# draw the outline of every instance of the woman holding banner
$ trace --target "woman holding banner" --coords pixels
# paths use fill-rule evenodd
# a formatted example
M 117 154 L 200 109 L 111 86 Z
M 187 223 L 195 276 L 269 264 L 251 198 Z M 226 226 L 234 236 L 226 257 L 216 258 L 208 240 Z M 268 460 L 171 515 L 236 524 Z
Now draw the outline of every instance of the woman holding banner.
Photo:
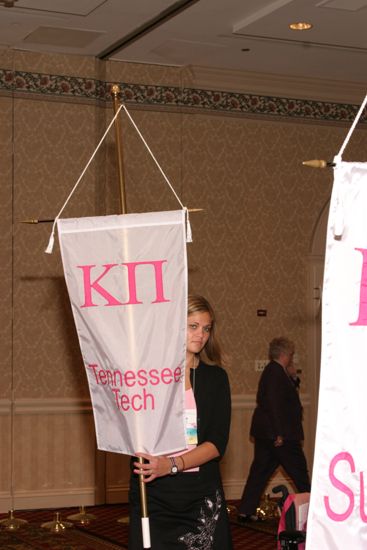
M 216 322 L 213 309 L 206 299 L 200 296 L 191 295 L 188 299 L 188 320 L 186 349 L 185 396 L 185 413 L 188 448 L 172 456 L 154 456 L 142 453 L 136 455 L 145 458 L 144 464 L 135 461 L 130 490 L 130 525 L 129 550 L 139 550 L 143 548 L 140 523 L 140 507 L 138 474 L 143 473 L 145 477 L 150 523 L 152 550 L 231 550 L 232 546 L 226 506 L 219 469 L 219 461 L 225 451 L 229 434 L 231 410 L 231 402 L 228 378 L 222 366 L 222 355 L 216 334 Z M 203 362 L 203 358 L 210 363 Z

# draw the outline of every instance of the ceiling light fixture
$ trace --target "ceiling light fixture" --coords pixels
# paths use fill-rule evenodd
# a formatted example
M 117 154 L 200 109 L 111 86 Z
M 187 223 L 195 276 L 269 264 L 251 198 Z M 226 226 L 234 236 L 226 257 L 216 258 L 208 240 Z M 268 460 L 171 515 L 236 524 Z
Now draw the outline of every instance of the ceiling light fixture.
M 306 22 L 297 22 L 289 24 L 289 28 L 292 30 L 298 31 L 302 31 L 311 29 L 314 26 L 310 23 Z

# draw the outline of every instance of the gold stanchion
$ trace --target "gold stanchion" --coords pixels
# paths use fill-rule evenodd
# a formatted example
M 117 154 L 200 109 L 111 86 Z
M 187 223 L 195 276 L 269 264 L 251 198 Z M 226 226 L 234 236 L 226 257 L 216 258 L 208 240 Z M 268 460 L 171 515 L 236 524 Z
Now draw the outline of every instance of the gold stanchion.
M 85 509 L 85 506 L 81 506 L 79 507 L 79 511 L 78 513 L 67 516 L 67 519 L 78 522 L 79 523 L 83 525 L 87 525 L 97 517 L 91 513 L 87 513 Z
M 14 531 L 18 529 L 28 523 L 27 520 L 24 520 L 19 518 L 15 518 L 14 515 L 14 510 L 13 509 L 9 510 L 9 517 L 0 521 L 0 525 L 4 527 L 6 530 L 10 531 Z
M 126 525 L 130 523 L 130 519 L 128 515 L 120 517 L 117 521 L 119 523 L 124 524 Z
M 238 512 L 237 507 L 233 505 L 227 504 L 227 507 L 226 507 L 228 515 L 231 516 L 236 515 L 237 517 Z
M 53 521 L 47 522 L 42 524 L 41 527 L 45 529 L 49 529 L 50 531 L 51 532 L 55 534 L 59 534 L 63 532 L 68 528 L 72 527 L 73 525 L 71 522 L 61 521 L 61 517 L 59 512 L 55 512 L 54 519 Z
M 269 493 L 266 493 L 260 502 L 259 506 L 256 511 L 256 514 L 259 520 L 264 520 L 268 519 L 279 518 L 279 509 L 276 503 L 270 499 Z
M 52 219 L 30 219 L 26 220 L 22 220 L 21 223 L 30 224 L 48 223 L 52 223 L 55 221 Z

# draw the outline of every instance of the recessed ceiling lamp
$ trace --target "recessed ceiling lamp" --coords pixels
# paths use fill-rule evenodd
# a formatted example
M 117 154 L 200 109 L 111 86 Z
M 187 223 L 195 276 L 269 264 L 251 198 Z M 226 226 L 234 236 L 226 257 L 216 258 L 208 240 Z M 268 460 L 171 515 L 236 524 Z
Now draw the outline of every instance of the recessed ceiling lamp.
M 311 29 L 314 26 L 310 23 L 306 22 L 297 22 L 289 24 L 289 28 L 292 30 L 298 31 L 302 31 Z

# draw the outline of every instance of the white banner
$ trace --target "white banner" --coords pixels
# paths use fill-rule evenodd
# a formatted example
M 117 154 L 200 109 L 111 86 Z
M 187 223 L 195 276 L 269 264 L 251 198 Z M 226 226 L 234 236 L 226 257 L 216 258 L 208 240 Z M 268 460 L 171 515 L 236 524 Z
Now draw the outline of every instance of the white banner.
M 367 505 L 366 501 L 367 477 L 367 269 L 367 163 L 342 163 L 336 165 L 327 233 L 322 315 L 322 351 L 320 388 L 315 455 L 306 543 L 307 550 L 344 550 L 349 548 L 360 550 L 367 548 Z
M 65 276 L 88 380 L 94 413 L 98 449 L 132 455 L 138 451 L 157 455 L 174 452 L 186 447 L 183 412 L 184 394 L 184 370 L 187 316 L 187 271 L 184 211 L 167 212 L 59 220 L 58 229 Z

